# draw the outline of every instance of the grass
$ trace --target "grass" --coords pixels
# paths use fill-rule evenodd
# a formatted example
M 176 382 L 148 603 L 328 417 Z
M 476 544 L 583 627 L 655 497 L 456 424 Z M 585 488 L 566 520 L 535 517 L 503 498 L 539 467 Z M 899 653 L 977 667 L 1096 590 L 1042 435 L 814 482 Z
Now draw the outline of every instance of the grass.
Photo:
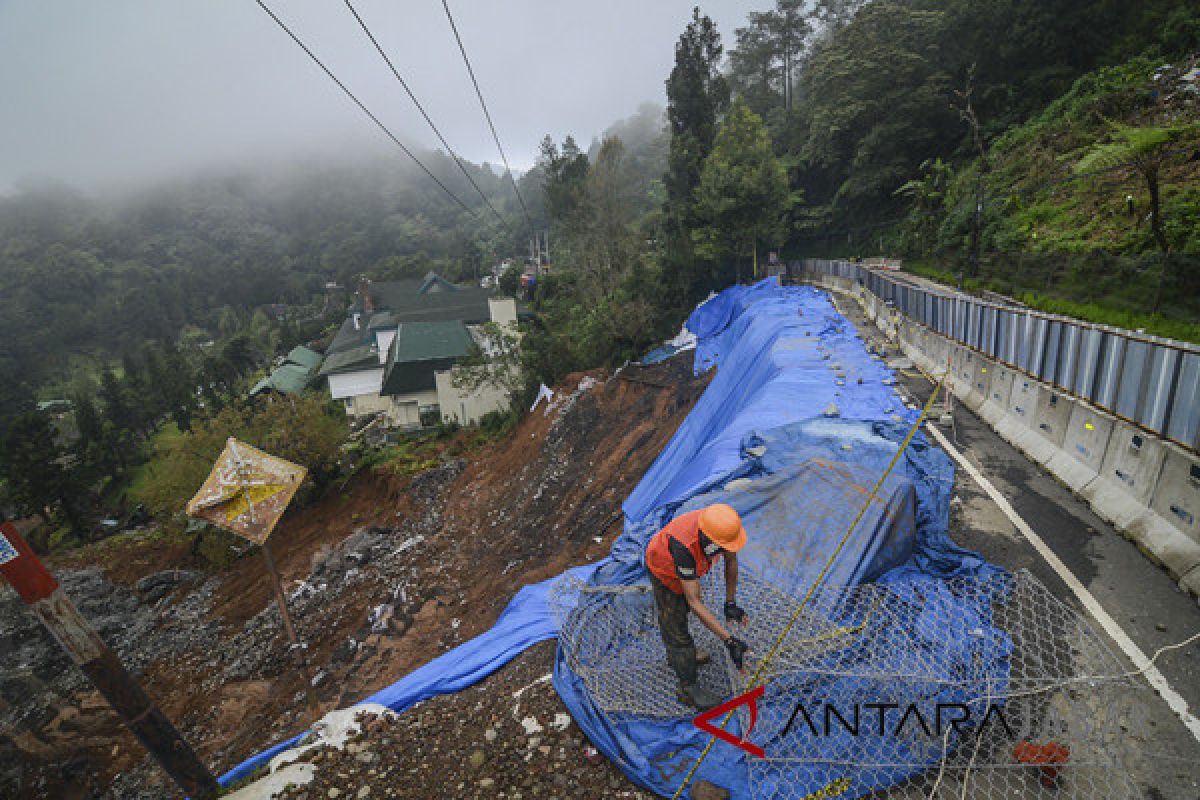
M 964 289 L 973 295 L 985 290 L 1009 296 L 1034 310 L 1066 316 L 1094 323 L 1107 325 L 1193 343 L 1200 343 L 1200 322 L 1144 312 L 1117 305 L 1129 301 L 1119 297 L 1116 292 L 1108 294 L 1108 302 L 1082 301 L 1062 296 L 1061 292 L 1070 291 L 1071 284 L 1067 282 L 1056 282 L 1048 289 L 1037 290 L 1016 288 L 1012 281 L 997 280 L 987 276 L 965 279 Z M 905 270 L 952 287 L 958 284 L 958 274 L 921 260 L 905 262 Z
M 156 466 L 161 466 L 163 455 L 181 442 L 184 435 L 174 422 L 167 422 L 149 440 L 147 446 L 150 457 L 131 471 L 125 495 L 135 503 L 142 502 L 149 496 Z
M 1129 125 L 1173 124 L 1197 117 L 1195 108 L 1150 102 L 1150 77 L 1161 63 L 1157 58 L 1137 57 L 1117 66 L 1102 68 L 1079 78 L 1069 91 L 1023 124 L 1011 127 L 989 146 L 990 173 L 985 178 L 988 199 L 982 219 L 982 257 L 977 274 L 965 281 L 967 292 L 992 291 L 1018 300 L 1036 310 L 1200 344 L 1200 161 L 1187 157 L 1188 148 L 1200 147 L 1200 134 L 1179 143 L 1160 171 L 1162 218 L 1172 255 L 1163 257 L 1152 234 L 1149 216 L 1150 199 L 1143 175 L 1127 165 L 1098 175 L 1076 176 L 1074 167 L 1086 153 L 1111 137 L 1113 121 Z M 956 167 L 938 223 L 936 242 L 917 239 L 924 256 L 906 259 L 906 270 L 957 287 L 959 262 L 965 262 L 970 245 L 978 164 L 974 161 Z

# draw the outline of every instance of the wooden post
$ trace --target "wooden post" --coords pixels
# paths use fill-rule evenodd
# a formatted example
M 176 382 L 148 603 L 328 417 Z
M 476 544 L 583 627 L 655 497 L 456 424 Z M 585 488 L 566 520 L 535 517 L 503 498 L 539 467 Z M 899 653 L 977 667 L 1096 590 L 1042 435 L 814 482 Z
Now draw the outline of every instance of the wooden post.
M 320 714 L 308 669 L 304 645 L 300 642 L 287 607 L 286 596 L 282 586 L 281 578 L 267 542 L 261 544 L 262 554 L 270 576 L 284 628 L 290 642 L 295 665 L 304 683 L 306 700 L 315 719 Z
M 122 665 L 118 657 L 100 638 L 82 616 L 29 546 L 9 522 L 0 526 L 0 571 L 72 660 L 88 677 L 142 744 L 188 797 L 205 800 L 216 797 L 219 791 L 218 783 L 174 726 Z

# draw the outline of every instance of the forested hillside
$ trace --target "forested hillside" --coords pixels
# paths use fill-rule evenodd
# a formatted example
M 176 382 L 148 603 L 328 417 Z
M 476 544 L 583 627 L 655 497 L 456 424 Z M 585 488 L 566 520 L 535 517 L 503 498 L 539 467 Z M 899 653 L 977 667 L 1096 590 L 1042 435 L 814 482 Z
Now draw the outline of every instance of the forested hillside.
M 1196 160 L 1200 139 L 1195 53 L 1200 49 L 1200 26 L 1191 3 L 1167 0 L 1136 3 L 1078 0 L 1051 3 L 899 0 L 802 2 L 781 0 L 774 7 L 755 14 L 732 37 L 728 76 L 731 89 L 763 118 L 798 199 L 790 208 L 786 248 L 795 255 L 904 255 L 919 269 L 965 275 L 1003 291 L 1032 292 L 1099 306 L 1063 310 L 1103 312 L 1103 307 L 1184 318 L 1198 314 Z M 1139 160 L 1148 154 L 1162 191 L 1151 192 Z
M 80 511 L 52 503 L 71 487 L 138 481 L 132 469 L 151 454 L 154 436 L 210 424 L 280 349 L 315 338 L 334 320 L 322 317 L 324 284 L 419 275 L 432 268 L 453 280 L 470 280 L 505 258 L 523 264 L 535 232 L 550 248 L 528 302 L 526 333 L 508 355 L 523 367 L 515 410 L 540 383 L 554 384 L 570 372 L 632 360 L 675 332 L 688 311 L 711 290 L 762 276 L 767 257 L 902 256 L 909 268 L 975 289 L 996 289 L 1043 308 L 1183 338 L 1200 339 L 1200 70 L 1200 23 L 1185 0 L 1021 2 L 1017 0 L 767 0 L 734 31 L 722 31 L 697 8 L 675 43 L 673 68 L 664 78 L 666 109 L 646 103 L 583 146 L 585 132 L 547 128 L 535 165 L 518 180 L 523 204 L 500 172 L 430 152 L 422 158 L 465 208 L 392 152 L 303 159 L 172 180 L 120 196 L 89 197 L 62 186 L 35 186 L 0 199 L 0 441 L 8 443 L 1 487 L 7 507 L 59 517 Z M 53 427 L 32 401 L 66 396 L 77 408 Z M 502 291 L 517 291 L 519 270 L 503 276 Z M 254 412 L 240 407 L 234 416 L 249 425 Z
M 513 248 L 513 229 L 501 226 L 475 194 L 471 213 L 456 206 L 413 169 L 388 154 L 290 163 L 166 182 L 125 197 L 92 198 L 62 186 L 38 186 L 0 199 L 0 385 L 23 384 L 29 390 L 62 375 L 77 355 L 103 363 L 139 349 L 144 342 L 177 339 L 185 325 L 197 326 L 215 336 L 228 315 L 248 319 L 252 309 L 269 303 L 307 304 L 319 297 L 327 280 L 352 285 L 358 275 L 369 273 L 379 278 L 418 274 L 435 267 L 453 278 L 470 277 L 484 260 Z M 517 204 L 504 178 L 488 169 L 468 165 L 475 181 L 500 209 Z M 435 172 L 457 195 L 469 201 L 474 192 L 447 157 L 431 156 Z

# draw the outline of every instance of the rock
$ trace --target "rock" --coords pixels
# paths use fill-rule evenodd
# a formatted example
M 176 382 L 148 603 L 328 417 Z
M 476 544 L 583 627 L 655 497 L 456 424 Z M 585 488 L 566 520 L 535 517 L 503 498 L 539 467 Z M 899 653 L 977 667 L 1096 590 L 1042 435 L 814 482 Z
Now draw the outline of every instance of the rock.
M 1156 630 L 1163 632 L 1167 631 L 1167 626 L 1163 623 L 1157 623 L 1155 626 Z
M 521 720 L 521 724 L 527 736 L 542 732 L 544 729 L 535 717 L 529 716 Z
M 200 577 L 199 573 L 193 571 L 172 569 L 159 572 L 142 578 L 135 585 L 135 589 L 142 597 L 145 602 L 152 604 L 163 598 L 181 584 L 196 582 Z
M 341 796 L 342 792 L 339 788 L 334 787 L 329 789 L 327 793 L 327 797 L 332 798 L 337 798 Z
M 705 780 L 700 780 L 693 783 L 690 793 L 692 800 L 729 800 L 730 796 L 730 792 Z
M 359 790 L 356 796 L 358 800 L 362 800 L 370 796 L 372 790 L 370 785 L 363 785 Z
M 840 411 L 838 407 L 835 403 L 830 403 L 823 413 L 825 417 L 832 418 L 838 417 L 840 415 Z
M 495 780 L 491 778 L 484 778 L 479 781 L 479 786 L 485 789 L 492 788 L 495 784 Z
M 484 739 L 489 743 L 495 741 L 498 735 L 495 729 L 490 727 L 484 731 Z
M 480 749 L 473 750 L 468 758 L 468 762 L 472 769 L 476 769 L 477 770 L 482 767 L 486 760 L 486 755 L 484 751 Z

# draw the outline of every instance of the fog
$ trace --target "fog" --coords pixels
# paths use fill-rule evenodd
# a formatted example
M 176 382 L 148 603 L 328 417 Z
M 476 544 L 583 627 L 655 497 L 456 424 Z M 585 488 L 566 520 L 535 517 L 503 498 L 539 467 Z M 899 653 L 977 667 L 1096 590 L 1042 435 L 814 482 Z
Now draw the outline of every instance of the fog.
M 405 158 L 252 0 L 51 0 L 0 0 L 0 192 L 30 181 L 54 180 L 91 190 L 132 186 L 160 177 L 263 160 L 391 149 L 396 158 Z M 603 3 L 555 0 L 453 0 L 450 6 L 513 168 L 529 168 L 542 135 L 574 134 L 584 147 L 615 120 L 628 116 L 643 102 L 665 103 L 664 83 L 673 63 L 673 45 L 689 18 L 693 3 L 670 0 L 609 0 Z M 468 161 L 501 163 L 439 0 L 351 0 L 451 145 Z M 268 0 L 268 5 L 396 135 L 420 147 L 434 147 L 436 140 L 342 2 L 335 0 Z M 727 48 L 747 12 L 765 4 L 720 0 L 701 7 L 717 22 Z

